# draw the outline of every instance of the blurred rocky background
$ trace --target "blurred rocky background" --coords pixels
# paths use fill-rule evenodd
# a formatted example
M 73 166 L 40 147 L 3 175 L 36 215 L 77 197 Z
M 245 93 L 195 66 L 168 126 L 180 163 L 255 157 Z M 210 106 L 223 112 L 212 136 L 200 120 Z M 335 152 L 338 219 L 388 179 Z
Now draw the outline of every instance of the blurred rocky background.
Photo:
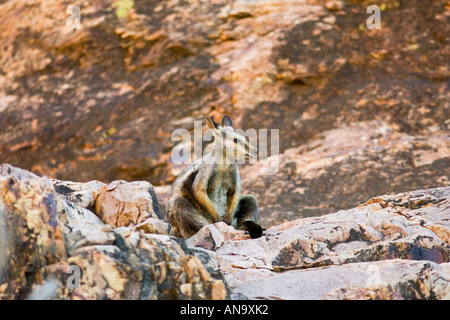
M 153 185 L 163 209 L 169 186 L 181 168 L 170 163 L 170 154 L 176 142 L 171 141 L 171 133 L 178 128 L 193 129 L 193 122 L 209 115 L 218 119 L 225 113 L 232 117 L 237 128 L 280 129 L 280 170 L 274 175 L 262 176 L 259 170 L 268 165 L 269 159 L 252 166 L 242 165 L 243 192 L 256 194 L 261 207 L 261 222 L 266 227 L 297 218 L 320 215 L 354 207 L 374 196 L 450 185 L 450 2 L 441 0 L 375 0 L 371 1 L 297 0 L 177 0 L 159 1 L 103 0 L 91 1 L 10 0 L 0 2 L 0 161 L 55 179 L 84 182 L 98 180 L 107 183 L 117 180 L 147 180 Z M 375 3 L 381 8 L 381 29 L 368 30 L 366 7 Z M 66 27 L 69 5 L 80 6 L 81 30 L 71 30 Z

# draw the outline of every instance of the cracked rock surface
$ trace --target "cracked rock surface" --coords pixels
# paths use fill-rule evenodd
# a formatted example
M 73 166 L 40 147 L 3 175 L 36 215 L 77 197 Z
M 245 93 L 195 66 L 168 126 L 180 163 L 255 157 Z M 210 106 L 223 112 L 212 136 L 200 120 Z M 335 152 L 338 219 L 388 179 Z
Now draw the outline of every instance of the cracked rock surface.
M 0 299 L 261 299 L 450 299 L 450 188 L 436 188 L 374 197 L 357 207 L 322 216 L 299 219 L 276 225 L 264 231 L 262 237 L 252 240 L 247 233 L 220 222 L 204 227 L 194 236 L 186 240 L 173 237 L 169 225 L 162 216 L 153 188 L 148 182 L 133 182 L 117 181 L 107 185 L 97 181 L 82 183 L 48 179 L 4 163 L 0 168 Z M 78 285 L 71 288 L 72 274 L 79 270 Z M 101 215 L 110 216 L 112 222 L 106 223 L 100 219 Z M 114 194 L 100 198 L 103 192 Z M 100 213 L 98 202 L 104 203 Z
M 120 226 L 104 223 L 92 210 L 97 200 L 96 192 L 107 186 L 99 182 L 80 183 L 51 180 L 46 177 L 39 177 L 29 172 L 3 163 L 0 168 L 0 299 L 187 299 L 225 299 L 227 294 L 223 281 L 212 277 L 196 257 L 185 252 L 176 239 L 168 235 L 170 229 L 164 220 L 151 217 L 138 224 L 128 223 Z M 135 197 L 126 197 L 124 205 L 105 207 L 109 215 L 121 216 L 125 208 L 131 212 L 139 212 L 138 208 L 147 208 L 148 216 L 157 215 L 159 205 L 148 182 L 128 184 L 121 182 L 123 194 L 136 189 L 136 185 L 143 187 Z M 74 272 L 78 272 L 78 285 L 71 287 L 73 280 Z M 118 204 L 115 197 L 110 203 Z M 146 195 L 142 194 L 144 189 L 148 191 Z
M 215 260 L 231 292 L 231 298 L 277 299 L 450 299 L 450 244 L 448 235 L 450 230 L 450 188 L 436 188 L 373 198 L 358 207 L 318 217 L 305 218 L 284 223 L 267 229 L 261 238 L 251 240 L 243 231 L 237 231 L 222 223 L 207 226 L 187 241 L 187 245 L 195 249 L 202 248 L 201 254 L 210 253 L 210 259 Z

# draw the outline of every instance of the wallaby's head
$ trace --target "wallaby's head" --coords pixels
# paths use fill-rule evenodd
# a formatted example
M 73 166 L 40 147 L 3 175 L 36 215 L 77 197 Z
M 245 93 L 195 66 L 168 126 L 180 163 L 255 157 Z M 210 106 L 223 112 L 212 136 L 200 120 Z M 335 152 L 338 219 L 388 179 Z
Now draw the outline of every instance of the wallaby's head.
M 221 121 L 220 125 L 213 120 L 209 117 L 206 117 L 206 122 L 209 128 L 212 132 L 215 138 L 216 148 L 220 148 L 224 150 L 228 156 L 233 156 L 234 159 L 248 159 L 256 157 L 258 152 L 257 148 L 252 145 L 246 140 L 245 136 L 235 132 L 232 126 L 232 119 L 228 116 L 224 116 Z

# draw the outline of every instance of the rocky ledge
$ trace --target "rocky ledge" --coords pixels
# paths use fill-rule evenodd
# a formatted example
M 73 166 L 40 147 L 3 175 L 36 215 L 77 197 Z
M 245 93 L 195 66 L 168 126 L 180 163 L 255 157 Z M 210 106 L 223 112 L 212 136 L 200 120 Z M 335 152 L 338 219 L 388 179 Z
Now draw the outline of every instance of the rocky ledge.
M 373 198 L 355 208 L 321 216 L 290 221 L 267 229 L 261 238 L 252 239 L 243 231 L 238 231 L 222 223 L 207 226 L 190 239 L 185 240 L 173 237 L 151 184 L 143 181 L 130 182 L 115 181 L 107 185 L 97 181 L 82 183 L 55 180 L 37 176 L 27 171 L 5 164 L 0 166 L 0 299 L 271 299 L 450 299 L 450 188 L 436 188 Z
M 37 176 L 27 171 L 7 165 L 0 165 L 0 234 L 1 240 L 0 263 L 0 299 L 221 299 L 226 298 L 226 290 L 223 281 L 212 278 L 197 258 L 185 252 L 175 238 L 168 235 L 171 226 L 164 222 L 152 186 L 147 182 L 134 182 L 116 181 L 108 185 L 95 181 L 84 183 L 65 182 Z

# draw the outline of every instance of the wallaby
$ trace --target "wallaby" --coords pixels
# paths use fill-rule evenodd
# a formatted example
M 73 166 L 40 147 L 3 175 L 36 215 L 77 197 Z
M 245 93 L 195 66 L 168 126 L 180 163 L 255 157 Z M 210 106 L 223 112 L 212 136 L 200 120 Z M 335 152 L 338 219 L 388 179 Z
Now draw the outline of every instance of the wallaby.
M 232 127 L 232 121 L 229 116 L 224 116 L 220 125 L 207 116 L 206 119 L 207 125 L 214 135 L 214 139 L 212 151 L 201 158 L 188 165 L 178 176 L 173 184 L 170 198 L 166 206 L 166 210 L 175 236 L 188 238 L 194 235 L 204 226 L 221 221 L 241 230 L 247 230 L 252 238 L 257 238 L 261 236 L 263 231 L 258 222 L 259 210 L 256 198 L 251 195 L 241 196 L 241 182 L 236 159 L 249 159 L 257 156 L 257 148 L 249 144 L 243 135 L 237 134 Z

